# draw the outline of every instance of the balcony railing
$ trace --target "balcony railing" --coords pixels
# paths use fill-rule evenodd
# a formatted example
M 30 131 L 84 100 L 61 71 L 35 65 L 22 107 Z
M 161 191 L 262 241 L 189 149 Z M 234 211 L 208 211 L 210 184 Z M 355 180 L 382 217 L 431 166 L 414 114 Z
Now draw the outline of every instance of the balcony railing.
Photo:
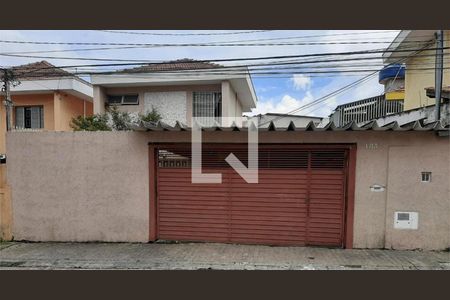
M 398 113 L 403 111 L 403 100 L 386 100 L 384 94 L 378 96 L 356 101 L 338 106 L 330 118 L 336 126 L 343 126 L 353 121 L 357 123 L 363 123 L 382 117 L 392 114 Z

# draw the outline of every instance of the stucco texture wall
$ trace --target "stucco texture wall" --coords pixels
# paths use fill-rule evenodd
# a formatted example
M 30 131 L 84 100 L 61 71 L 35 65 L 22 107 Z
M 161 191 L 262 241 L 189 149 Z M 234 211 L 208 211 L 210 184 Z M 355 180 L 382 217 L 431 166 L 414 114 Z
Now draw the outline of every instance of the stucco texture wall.
M 427 148 L 416 146 L 409 147 L 401 146 L 391 146 L 389 150 L 387 204 L 386 233 L 386 248 L 403 249 L 419 248 L 432 249 L 443 249 L 450 246 L 450 185 L 449 172 L 443 166 L 450 168 L 449 151 L 445 152 L 443 148 L 431 146 Z M 405 211 L 418 212 L 419 226 L 417 230 L 401 230 L 393 229 L 394 215 L 395 211 Z M 420 182 L 422 171 L 431 172 L 431 182 Z
M 12 189 L 13 217 L 13 235 L 19 239 L 44 240 L 71 240 L 146 241 L 148 237 L 149 218 L 148 207 L 148 142 L 190 142 L 190 132 L 159 132 L 137 133 L 133 132 L 59 133 L 25 133 L 17 132 L 8 134 L 7 147 L 11 154 L 8 163 L 8 180 Z M 448 138 L 438 137 L 434 132 L 260 132 L 259 143 L 344 143 L 357 145 L 353 242 L 354 248 L 443 249 L 450 247 L 450 229 L 448 218 L 450 211 L 449 178 L 450 172 L 450 151 Z M 394 229 L 393 211 L 419 211 L 419 230 L 402 230 Z M 213 143 L 244 143 L 248 140 L 245 132 L 203 132 L 203 141 Z M 433 171 L 433 182 L 429 185 L 420 183 L 422 171 Z M 369 188 L 375 184 L 386 186 L 386 191 L 372 192 Z
M 144 112 L 149 112 L 155 109 L 160 113 L 162 121 L 172 126 L 176 124 L 176 121 L 179 121 L 185 124 L 187 123 L 187 92 L 148 92 L 144 94 Z
M 8 160 L 8 182 L 12 188 L 13 234 L 15 240 L 48 241 L 112 241 L 144 242 L 148 240 L 149 224 L 148 183 L 148 156 L 147 139 L 142 134 L 130 132 L 15 132 L 7 134 Z

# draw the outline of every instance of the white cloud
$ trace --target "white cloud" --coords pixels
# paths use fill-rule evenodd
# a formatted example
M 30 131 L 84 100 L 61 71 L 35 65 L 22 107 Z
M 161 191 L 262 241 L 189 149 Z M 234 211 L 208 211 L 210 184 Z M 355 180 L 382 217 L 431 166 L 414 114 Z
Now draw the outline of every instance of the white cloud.
M 269 112 L 274 113 L 290 113 L 294 110 L 312 101 L 313 97 L 309 91 L 303 98 L 299 99 L 287 94 L 284 95 L 280 98 L 273 98 L 265 100 L 261 100 L 257 105 L 257 108 L 252 110 L 252 112 L 248 115 L 264 114 Z M 298 112 L 294 112 L 294 114 L 302 114 L 302 110 Z
M 309 89 L 312 85 L 312 81 L 310 77 L 303 74 L 294 74 L 291 80 L 293 84 L 294 89 L 299 90 L 304 90 Z
M 338 105 L 338 101 L 337 97 L 332 97 L 319 104 L 306 109 L 301 111 L 302 116 L 303 115 L 307 115 L 324 117 L 328 117 L 336 107 Z

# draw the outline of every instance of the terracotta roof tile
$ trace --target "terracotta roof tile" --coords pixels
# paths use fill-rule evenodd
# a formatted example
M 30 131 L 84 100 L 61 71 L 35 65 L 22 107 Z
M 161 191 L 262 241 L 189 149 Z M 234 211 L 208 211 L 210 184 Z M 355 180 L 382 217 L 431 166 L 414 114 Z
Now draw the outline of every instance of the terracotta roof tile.
M 60 68 L 56 67 L 47 61 L 43 60 L 43 61 L 36 62 L 23 65 L 16 66 L 11 68 L 14 75 L 20 80 L 33 80 L 46 79 L 58 77 L 67 77 L 78 78 L 78 77 L 69 72 L 66 71 Z
M 140 72 L 144 73 L 149 72 L 174 71 L 183 70 L 192 70 L 207 69 L 220 68 L 224 66 L 218 64 L 190 59 L 185 58 L 179 60 L 169 61 L 161 63 L 150 64 L 134 68 L 120 70 L 119 72 Z

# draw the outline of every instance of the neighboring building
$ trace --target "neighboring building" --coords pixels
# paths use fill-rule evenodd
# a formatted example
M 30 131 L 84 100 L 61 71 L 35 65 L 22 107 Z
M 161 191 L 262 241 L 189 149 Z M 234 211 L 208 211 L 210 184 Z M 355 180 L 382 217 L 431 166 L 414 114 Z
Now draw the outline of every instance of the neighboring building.
M 81 115 L 92 115 L 93 111 L 93 92 L 90 84 L 82 79 L 45 61 L 44 61 L 19 66 L 12 68 L 14 74 L 18 79 L 20 84 L 11 87 L 11 96 L 13 104 L 12 115 L 13 127 L 16 129 L 41 129 L 55 131 L 71 131 L 70 122 L 72 118 Z M 1 96 L 2 104 L 0 107 L 0 153 L 5 153 L 5 142 L 6 120 L 5 108 L 3 104 L 3 96 Z
M 389 65 L 382 69 L 379 73 L 379 83 L 384 85 L 384 94 L 386 100 L 394 100 L 398 101 L 400 100 L 404 100 L 405 93 L 404 89 L 405 83 L 405 66 L 401 64 L 392 64 L 394 65 Z
M 96 75 L 91 76 L 91 80 L 94 87 L 94 113 L 103 113 L 107 105 L 116 105 L 119 110 L 143 114 L 155 107 L 161 115 L 163 122 L 172 125 L 177 121 L 190 126 L 192 117 L 201 118 L 209 118 L 232 117 L 228 121 L 232 122 L 234 117 L 239 121 L 243 112 L 249 112 L 256 107 L 257 100 L 249 73 L 246 67 L 239 71 L 242 75 L 237 75 L 220 73 L 220 65 L 187 59 L 155 64 L 120 71 L 116 74 Z
M 261 127 L 267 127 L 272 121 L 276 127 L 288 127 L 292 121 L 296 127 L 305 127 L 312 122 L 317 125 L 321 122 L 323 118 L 319 117 L 311 116 L 306 116 L 290 114 L 276 113 L 268 113 L 264 114 L 260 114 L 255 116 L 257 119 Z
M 330 118 L 337 126 L 343 126 L 351 122 L 364 123 L 380 118 L 392 119 L 395 115 L 403 111 L 407 111 L 408 119 L 417 114 L 429 114 L 430 106 L 435 105 L 434 92 L 436 50 L 425 50 L 429 48 L 436 48 L 435 30 L 403 30 L 396 37 L 383 55 L 383 59 L 386 66 L 379 74 L 379 83 L 384 85 L 384 91 L 382 95 L 352 102 L 337 106 Z M 450 71 L 448 60 L 444 59 L 443 88 L 443 99 L 448 101 L 445 95 L 447 87 L 450 83 Z M 450 30 L 444 30 L 444 47 L 450 47 Z M 444 49 L 444 55 L 450 54 L 450 50 Z M 435 118 L 427 118 L 427 122 L 434 122 Z M 444 113 L 444 124 L 449 120 Z M 416 110 L 427 107 L 424 111 Z M 425 49 L 420 51 L 417 49 Z
M 376 96 L 343 104 L 336 107 L 334 111 L 330 116 L 330 120 L 333 121 L 336 126 L 343 126 L 351 122 L 363 123 L 382 117 L 403 111 L 404 107 L 404 87 L 405 67 L 400 64 L 394 64 L 386 67 L 379 72 L 379 83 L 385 86 L 383 94 Z
M 416 50 L 425 47 L 436 48 L 435 30 L 402 30 L 387 49 L 389 50 L 382 56 L 385 64 L 397 62 L 405 57 L 411 56 L 403 62 L 406 66 L 405 75 L 405 86 L 404 109 L 408 110 L 435 104 L 435 100 L 427 96 L 425 89 L 435 85 L 435 60 L 436 50 L 428 50 L 418 51 Z M 449 61 L 445 57 L 450 54 L 450 50 L 445 48 L 450 47 L 450 30 L 444 30 L 444 65 L 443 86 L 450 86 L 450 66 Z M 401 50 L 401 52 L 388 52 L 391 50 Z M 413 49 L 410 51 L 406 50 Z

